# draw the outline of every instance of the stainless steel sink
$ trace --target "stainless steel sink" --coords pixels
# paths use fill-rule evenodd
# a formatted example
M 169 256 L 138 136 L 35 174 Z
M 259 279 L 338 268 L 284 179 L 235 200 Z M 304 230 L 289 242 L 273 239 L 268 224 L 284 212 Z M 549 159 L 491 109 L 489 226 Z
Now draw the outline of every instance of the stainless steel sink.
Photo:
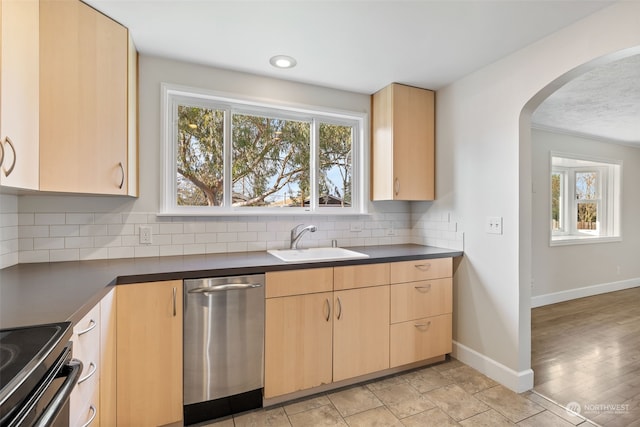
M 351 259 L 368 258 L 369 255 L 342 248 L 334 247 L 321 247 L 317 248 L 295 249 L 274 249 L 266 251 L 270 254 L 286 262 L 298 262 L 319 261 L 336 260 Z

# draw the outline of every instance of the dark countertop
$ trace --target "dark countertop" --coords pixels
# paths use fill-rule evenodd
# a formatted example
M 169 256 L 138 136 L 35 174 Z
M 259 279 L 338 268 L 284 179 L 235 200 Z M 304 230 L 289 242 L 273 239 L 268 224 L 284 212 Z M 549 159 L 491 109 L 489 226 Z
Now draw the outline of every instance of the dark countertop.
M 0 329 L 12 327 L 69 320 L 76 322 L 107 293 L 112 285 L 123 285 L 144 282 L 261 273 L 269 271 L 377 263 L 384 262 L 462 256 L 462 251 L 410 244 L 353 247 L 348 248 L 369 255 L 367 259 L 337 260 L 321 262 L 287 263 L 265 252 L 254 252 L 107 260 L 49 263 L 21 264 L 0 270 Z

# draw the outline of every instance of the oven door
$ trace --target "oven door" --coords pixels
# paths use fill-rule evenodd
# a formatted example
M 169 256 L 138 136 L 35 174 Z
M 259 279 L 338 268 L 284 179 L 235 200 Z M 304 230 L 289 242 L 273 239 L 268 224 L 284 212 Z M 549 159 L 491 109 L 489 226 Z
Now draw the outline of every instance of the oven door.
M 69 397 L 78 380 L 82 370 L 82 363 L 75 359 L 71 359 L 71 343 L 69 343 L 53 366 L 13 419 L 6 425 L 11 427 L 18 426 L 57 427 L 69 427 Z

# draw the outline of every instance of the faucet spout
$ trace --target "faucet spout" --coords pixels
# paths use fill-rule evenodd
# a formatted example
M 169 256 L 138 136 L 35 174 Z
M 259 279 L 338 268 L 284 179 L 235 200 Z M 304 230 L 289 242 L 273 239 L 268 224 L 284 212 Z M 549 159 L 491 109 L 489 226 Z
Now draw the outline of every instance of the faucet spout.
M 297 230 L 305 224 L 300 224 L 292 228 L 291 232 L 290 245 L 290 249 L 297 249 L 298 244 L 303 235 L 307 232 L 315 232 L 318 228 L 314 225 L 310 225 L 305 227 L 299 231 Z

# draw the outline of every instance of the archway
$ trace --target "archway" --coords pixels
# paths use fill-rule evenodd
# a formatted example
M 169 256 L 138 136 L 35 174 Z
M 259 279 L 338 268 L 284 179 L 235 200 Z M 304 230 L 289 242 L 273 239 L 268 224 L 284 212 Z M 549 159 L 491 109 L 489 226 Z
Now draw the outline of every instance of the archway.
M 552 81 L 531 98 L 525 105 L 520 114 L 519 124 L 520 138 L 520 202 L 520 231 L 520 297 L 519 302 L 521 326 L 520 355 L 525 357 L 529 356 L 529 365 L 531 365 L 531 297 L 532 279 L 534 272 L 532 261 L 534 255 L 533 242 L 534 209 L 532 195 L 534 186 L 533 171 L 533 158 L 532 127 L 531 118 L 534 111 L 552 94 L 567 83 L 588 72 L 610 63 L 626 58 L 640 54 L 640 46 L 637 46 L 597 58 L 573 69 Z M 540 188 L 544 183 L 535 186 Z M 564 405 L 568 402 L 558 402 Z

